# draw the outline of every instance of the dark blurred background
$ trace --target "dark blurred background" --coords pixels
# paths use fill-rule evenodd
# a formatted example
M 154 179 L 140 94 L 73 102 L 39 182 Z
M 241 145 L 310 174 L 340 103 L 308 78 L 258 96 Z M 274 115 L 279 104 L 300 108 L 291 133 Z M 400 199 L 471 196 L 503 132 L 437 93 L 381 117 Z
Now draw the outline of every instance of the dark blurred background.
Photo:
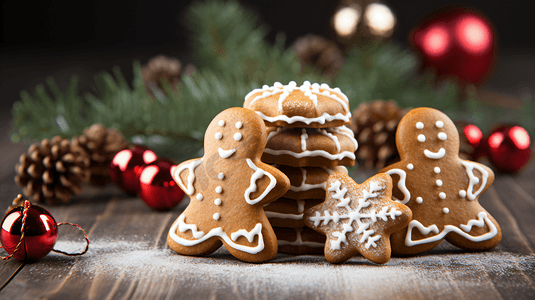
M 36 84 L 44 82 L 46 76 L 53 76 L 61 86 L 65 86 L 72 75 L 77 74 L 80 78 L 80 89 L 89 90 L 92 77 L 101 70 L 109 71 L 115 65 L 120 66 L 127 77 L 132 74 L 132 61 L 138 59 L 143 65 L 150 58 L 158 54 L 173 56 L 186 63 L 190 52 L 187 27 L 183 13 L 192 0 L 166 1 L 157 0 L 147 1 L 132 0 L 128 1 L 77 1 L 54 0 L 50 1 L 3 1 L 1 16 L 2 31 L 0 49 L 0 107 L 4 111 L 10 108 L 13 102 L 19 99 L 19 93 L 21 89 L 33 90 Z M 463 6 L 474 8 L 487 16 L 496 28 L 499 64 L 485 87 L 516 95 L 528 91 L 534 92 L 535 46 L 533 14 L 528 1 L 493 1 L 471 0 L 462 2 Z M 340 1 L 316 0 L 259 0 L 240 0 L 261 16 L 261 21 L 270 27 L 269 39 L 273 41 L 277 32 L 285 32 L 289 45 L 298 37 L 312 32 L 331 38 L 330 19 Z M 414 0 L 410 1 L 384 1 L 393 11 L 397 19 L 397 26 L 392 38 L 399 43 L 406 45 L 409 32 L 427 15 L 439 9 L 461 4 L 450 0 L 437 1 Z

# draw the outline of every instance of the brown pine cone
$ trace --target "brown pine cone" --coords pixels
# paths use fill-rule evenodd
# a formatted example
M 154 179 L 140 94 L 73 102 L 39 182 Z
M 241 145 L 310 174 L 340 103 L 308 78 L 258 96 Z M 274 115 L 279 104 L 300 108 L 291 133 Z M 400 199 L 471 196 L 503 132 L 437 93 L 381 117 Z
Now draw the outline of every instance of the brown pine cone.
M 84 153 L 90 158 L 90 163 L 89 167 L 91 175 L 90 176 L 90 184 L 103 185 L 111 182 L 109 170 L 111 162 L 116 153 L 128 147 L 128 143 L 124 138 L 120 132 L 112 128 L 108 129 L 100 124 L 95 124 L 90 127 L 85 129 L 82 135 L 72 139 L 72 144 L 77 147 L 81 148 Z
M 356 154 L 356 158 L 359 166 L 369 169 L 374 167 L 380 169 L 400 160 L 395 141 L 395 135 L 398 123 L 407 111 L 400 109 L 394 101 L 386 101 L 378 100 L 373 102 L 360 104 L 353 112 L 350 127 L 352 129 L 359 144 Z
M 30 146 L 27 153 L 22 154 L 20 158 L 20 163 L 15 166 L 16 174 L 15 181 L 19 187 L 23 188 L 24 194 L 37 202 L 43 202 L 47 204 L 53 204 L 66 203 L 70 202 L 71 195 L 81 193 L 81 183 L 88 180 L 90 175 L 89 166 L 89 158 L 79 148 L 72 146 L 69 140 L 57 136 L 49 140 L 45 139 Z
M 329 40 L 323 37 L 316 35 L 310 34 L 298 39 L 297 40 L 294 45 L 294 50 L 301 61 L 301 64 L 303 68 L 310 64 L 320 70 L 324 76 L 331 78 L 336 75 L 342 66 L 344 59 L 344 55 L 335 42 Z
M 191 65 L 187 65 L 184 69 L 178 59 L 168 57 L 164 55 L 159 55 L 149 60 L 147 64 L 142 67 L 141 74 L 149 93 L 152 93 L 152 89 L 156 87 L 163 91 L 162 79 L 166 81 L 173 87 L 180 81 L 182 74 L 191 75 L 195 68 Z

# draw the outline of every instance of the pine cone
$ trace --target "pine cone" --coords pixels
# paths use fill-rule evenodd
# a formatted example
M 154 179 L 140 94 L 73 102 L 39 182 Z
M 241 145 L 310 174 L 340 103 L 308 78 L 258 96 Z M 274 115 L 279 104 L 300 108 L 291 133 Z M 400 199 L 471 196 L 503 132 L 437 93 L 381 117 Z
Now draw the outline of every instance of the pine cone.
M 294 45 L 294 49 L 301 61 L 302 66 L 312 65 L 320 70 L 325 77 L 332 77 L 336 75 L 342 66 L 344 58 L 344 55 L 335 42 L 328 40 L 323 37 L 311 34 L 309 34 L 297 40 Z
M 386 101 L 379 100 L 369 103 L 362 103 L 353 111 L 352 116 L 351 127 L 359 144 L 356 154 L 356 158 L 359 165 L 369 169 L 374 167 L 379 169 L 391 164 L 399 160 L 399 156 L 395 142 L 395 135 L 398 123 L 407 111 L 400 109 L 394 101 Z
M 72 139 L 72 144 L 77 147 L 78 147 L 89 157 L 90 161 L 89 167 L 91 175 L 90 176 L 90 184 L 103 185 L 111 182 L 110 174 L 109 171 L 110 165 L 116 153 L 128 147 L 128 144 L 120 132 L 112 128 L 108 129 L 100 124 L 95 124 L 90 127 L 85 129 L 82 135 Z
M 45 139 L 30 146 L 27 153 L 22 154 L 20 158 L 20 163 L 16 165 L 16 172 L 15 181 L 19 187 L 22 187 L 24 193 L 35 201 L 50 204 L 68 203 L 73 194 L 79 194 L 81 191 L 81 183 L 88 180 L 90 175 L 89 166 L 89 159 L 79 148 L 72 146 L 69 140 L 57 136 L 49 140 Z
M 191 75 L 195 68 L 191 65 L 187 65 L 184 69 L 178 59 L 168 57 L 164 55 L 159 55 L 149 60 L 147 64 L 141 68 L 141 74 L 149 93 L 152 93 L 152 89 L 156 87 L 163 91 L 162 79 L 166 81 L 173 87 L 180 81 L 182 74 Z

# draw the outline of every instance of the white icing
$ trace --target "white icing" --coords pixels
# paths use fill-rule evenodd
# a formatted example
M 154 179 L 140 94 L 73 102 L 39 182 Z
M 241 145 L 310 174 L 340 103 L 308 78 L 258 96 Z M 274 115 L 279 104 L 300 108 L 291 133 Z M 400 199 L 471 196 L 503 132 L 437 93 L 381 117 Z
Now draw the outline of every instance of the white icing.
M 223 173 L 219 173 L 218 175 L 218 179 L 221 180 L 223 180 L 225 176 L 224 175 Z
M 268 218 L 290 219 L 293 220 L 302 220 L 303 218 L 303 214 L 295 214 L 283 213 L 267 211 L 265 213 Z
M 392 220 L 403 213 L 392 207 L 388 213 L 388 206 L 383 206 L 380 211 L 371 210 L 367 213 L 361 212 L 361 209 L 370 206 L 372 203 L 368 201 L 379 196 L 379 192 L 385 188 L 380 182 L 374 181 L 370 182 L 370 186 L 369 190 L 363 189 L 362 193 L 362 197 L 353 200 L 358 201 L 357 209 L 354 209 L 348 205 L 352 199 L 349 197 L 345 197 L 347 193 L 347 188 L 343 187 L 340 181 L 336 180 L 329 186 L 328 191 L 332 192 L 331 196 L 340 202 L 335 206 L 345 208 L 347 213 L 340 214 L 336 211 L 331 215 L 329 210 L 324 211 L 322 216 L 318 210 L 314 216 L 310 217 L 310 221 L 314 221 L 314 226 L 318 226 L 321 222 L 325 225 L 332 221 L 338 224 L 340 220 L 347 219 L 349 220 L 342 225 L 342 231 L 334 231 L 330 234 L 336 238 L 331 241 L 330 248 L 334 250 L 340 250 L 342 242 L 348 244 L 347 237 L 347 233 L 352 232 L 356 229 L 355 234 L 362 236 L 357 242 L 364 243 L 366 249 L 378 246 L 375 242 L 382 237 L 378 235 L 371 236 L 376 232 L 369 228 L 371 224 L 376 222 L 378 218 L 387 221 L 389 216 Z M 356 223 L 356 228 L 352 228 L 355 221 Z M 369 222 L 363 221 L 367 219 Z
M 493 238 L 498 232 L 496 227 L 487 216 L 486 212 L 479 212 L 477 220 L 473 219 L 468 221 L 466 225 L 460 224 L 461 229 L 453 225 L 445 225 L 443 230 L 439 233 L 438 227 L 434 224 L 427 227 L 423 226 L 418 220 L 412 220 L 409 224 L 405 241 L 405 246 L 412 246 L 439 241 L 445 237 L 450 232 L 454 232 L 473 242 L 481 242 Z M 482 228 L 486 223 L 490 231 L 480 236 L 473 236 L 468 234 L 474 225 Z M 412 239 L 412 231 L 416 227 L 423 235 L 427 235 L 432 232 L 438 235 L 414 241 Z
M 438 152 L 432 152 L 426 149 L 424 151 L 424 155 L 429 158 L 434 159 L 439 159 L 445 156 L 446 152 L 447 151 L 443 148 L 440 148 Z
M 301 170 L 302 176 L 302 180 L 300 185 L 298 186 L 290 186 L 290 190 L 295 192 L 299 192 L 311 190 L 311 189 L 320 188 L 324 190 L 326 189 L 326 182 L 315 184 L 306 184 L 307 174 L 307 170 L 304 168 L 298 168 Z M 331 173 L 334 171 L 330 171 Z
M 271 174 L 259 168 L 248 158 L 246 160 L 249 167 L 256 172 L 251 176 L 250 182 L 250 186 L 246 190 L 244 194 L 244 198 L 248 204 L 253 205 L 259 202 L 265 198 L 271 191 L 275 187 L 276 183 L 275 177 Z M 250 198 L 250 194 L 256 192 L 257 188 L 256 184 L 256 180 L 258 180 L 265 175 L 269 176 L 270 182 L 263 193 L 257 198 L 252 200 Z
M 241 129 L 243 127 L 243 123 L 240 121 L 239 121 L 235 123 L 235 126 L 237 129 Z
M 302 151 L 306 151 L 307 142 L 306 142 L 308 138 L 307 130 L 304 128 L 302 128 L 302 131 L 300 139 L 301 139 L 301 147 Z
M 436 180 L 436 185 L 438 186 L 442 186 L 443 184 L 442 180 Z
M 404 204 L 408 203 L 411 197 L 411 195 L 406 186 L 406 173 L 404 170 L 398 169 L 392 169 L 385 172 L 385 173 L 389 175 L 396 174 L 400 176 L 400 178 L 397 185 L 400 190 L 404 195 L 404 199 L 401 200 L 397 199 L 393 199 L 403 204 Z
M 215 135 L 215 139 L 219 140 L 223 138 L 221 137 L 223 137 L 221 132 L 217 132 Z
M 435 167 L 434 170 L 435 173 L 438 174 L 442 171 L 441 170 L 440 167 Z
M 242 138 L 242 134 L 238 132 L 234 134 L 233 137 L 236 141 L 240 141 Z
M 203 159 L 201 158 L 202 159 L 195 160 L 187 164 L 182 164 L 177 167 L 174 168 L 174 171 L 173 178 L 178 184 L 183 191 L 190 196 L 194 194 L 195 190 L 193 186 L 194 180 L 195 180 L 195 176 L 194 172 L 196 167 L 202 163 Z M 182 180 L 180 176 L 181 172 L 187 168 L 189 172 L 188 174 L 187 181 L 187 188 L 186 186 Z
M 446 140 L 447 138 L 447 134 L 443 132 L 441 132 L 438 134 L 438 138 L 441 140 Z
M 218 152 L 221 158 L 225 159 L 229 157 L 235 153 L 236 151 L 236 149 L 225 150 L 221 148 L 218 148 Z
M 411 163 L 410 162 L 407 166 L 408 171 L 409 170 L 413 170 L 414 169 L 414 165 Z
M 346 151 L 342 152 L 338 154 L 331 154 L 323 150 L 304 151 L 299 153 L 294 152 L 289 150 L 274 150 L 269 148 L 265 148 L 264 153 L 275 155 L 281 155 L 285 154 L 290 155 L 296 158 L 308 157 L 321 156 L 327 158 L 331 160 L 342 160 L 345 158 L 355 159 L 355 155 L 354 152 Z
M 477 164 L 469 161 L 462 160 L 461 162 L 465 168 L 468 176 L 469 176 L 469 186 L 466 192 L 467 198 L 470 200 L 475 200 L 478 195 L 482 192 L 486 185 L 488 180 L 489 174 L 486 170 Z M 479 178 L 477 178 L 473 172 L 474 168 L 479 171 L 482 175 L 482 182 L 480 187 L 475 193 L 473 191 L 474 186 L 479 183 Z
M 417 138 L 419 142 L 425 142 L 426 140 L 426 139 L 425 135 L 421 134 L 419 134 Z
M 253 254 L 261 252 L 264 248 L 264 242 L 262 232 L 262 224 L 259 223 L 249 232 L 244 229 L 241 229 L 231 234 L 231 238 L 223 231 L 221 227 L 213 228 L 206 234 L 202 231 L 197 231 L 197 226 L 193 224 L 188 224 L 184 223 L 185 217 L 184 213 L 179 217 L 177 222 L 170 228 L 169 237 L 177 243 L 184 246 L 193 246 L 203 242 L 215 236 L 219 236 L 231 247 L 237 250 Z M 258 235 L 258 243 L 255 247 L 238 244 L 234 242 L 238 237 L 244 235 L 251 243 L 255 235 Z M 181 232 L 185 232 L 190 229 L 194 238 L 194 240 L 185 239 L 180 237 L 175 233 L 177 229 Z
M 199 192 L 196 196 L 196 199 L 200 201 L 202 201 L 204 198 L 202 194 L 200 193 Z
M 283 132 L 283 127 L 277 127 L 276 130 L 271 131 L 268 135 L 266 142 L 267 143 L 269 142 L 271 138 L 281 132 Z
M 445 207 L 444 209 L 443 207 L 443 212 L 446 214 L 448 214 L 450 210 L 448 209 L 450 208 Z
M 424 128 L 424 124 L 421 122 L 417 122 L 416 124 L 416 128 L 419 129 L 423 129 Z
M 416 203 L 420 204 L 424 202 L 423 201 L 422 197 L 417 197 L 416 199 Z
M 442 120 L 441 122 L 440 120 L 435 123 L 435 124 L 437 128 L 443 128 L 444 124 Z
M 215 190 L 215 192 L 219 194 L 222 193 L 223 190 L 221 186 L 217 186 Z
M 220 214 L 218 213 L 214 213 L 213 215 L 213 219 L 217 221 L 218 220 L 220 219 Z
M 225 125 L 225 121 L 223 120 L 219 120 L 218 123 L 219 126 L 223 127 Z
M 459 192 L 459 196 L 463 198 L 466 197 L 467 194 L 465 190 L 460 190 Z
M 263 119 L 268 122 L 274 123 L 278 121 L 282 121 L 289 124 L 292 124 L 296 122 L 301 122 L 310 125 L 311 123 L 315 123 L 324 124 L 332 121 L 341 120 L 345 122 L 345 123 L 350 122 L 351 116 L 350 111 L 345 114 L 339 113 L 332 115 L 325 113 L 318 117 L 312 118 L 308 118 L 300 116 L 295 116 L 289 117 L 285 115 L 280 115 L 273 117 L 269 117 L 258 111 L 254 111 Z
M 221 205 L 222 202 L 220 198 L 216 198 L 214 201 L 214 204 L 217 206 Z
M 352 130 L 345 126 L 342 126 L 338 127 L 330 128 L 333 132 L 347 136 L 349 139 L 353 144 L 356 152 L 357 148 L 358 150 L 358 144 L 355 138 L 354 139 L 354 134 Z
M 439 195 L 440 200 L 441 199 L 445 199 L 446 197 L 446 196 L 445 192 L 440 192 Z
M 338 153 L 339 151 L 340 153 L 341 147 L 340 143 L 337 137 L 332 134 L 328 132 L 324 129 L 317 129 L 317 131 L 321 133 L 321 134 L 326 136 L 330 138 L 335 144 Z
M 302 228 L 297 228 L 299 229 L 294 229 L 296 232 L 296 240 L 291 242 L 290 241 L 278 240 L 278 245 L 281 246 L 288 246 L 286 245 L 293 246 L 300 246 L 319 247 L 324 247 L 324 245 L 325 244 L 316 242 L 304 241 L 302 239 L 301 232 Z

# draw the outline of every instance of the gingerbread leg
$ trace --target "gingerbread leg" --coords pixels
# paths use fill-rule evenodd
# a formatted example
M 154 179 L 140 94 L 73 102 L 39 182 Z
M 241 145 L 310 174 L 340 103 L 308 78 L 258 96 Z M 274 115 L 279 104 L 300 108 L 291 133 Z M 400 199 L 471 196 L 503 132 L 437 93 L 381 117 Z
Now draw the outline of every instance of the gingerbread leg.
M 221 247 L 222 243 L 216 236 L 203 235 L 202 238 L 196 228 L 191 227 L 190 225 L 186 231 L 183 225 L 181 229 L 185 231 L 183 233 L 180 229 L 180 225 L 183 224 L 183 214 L 172 225 L 168 235 L 167 241 L 170 248 L 177 253 L 185 255 L 200 256 L 207 255 L 215 251 Z

